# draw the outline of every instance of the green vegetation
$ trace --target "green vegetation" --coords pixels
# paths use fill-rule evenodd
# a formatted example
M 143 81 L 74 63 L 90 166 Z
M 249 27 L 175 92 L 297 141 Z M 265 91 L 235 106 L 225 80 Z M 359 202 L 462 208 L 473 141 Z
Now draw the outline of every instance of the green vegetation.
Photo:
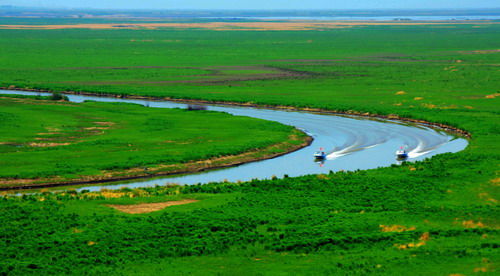
M 4 198 L 0 203 L 0 270 L 8 274 L 106 273 L 111 274 L 297 274 L 391 274 L 444 275 L 483 272 L 494 274 L 499 258 L 499 226 L 498 216 L 500 141 L 499 101 L 500 25 L 452 25 L 450 26 L 373 26 L 358 28 L 292 32 L 288 31 L 272 32 L 177 30 L 0 30 L 1 85 L 30 88 L 247 102 L 400 115 L 453 125 L 472 132 L 470 146 L 461 153 L 440 155 L 426 161 L 373 170 L 234 184 L 226 183 L 184 187 L 161 187 L 122 191 L 117 199 L 83 193 L 43 194 Z M 105 208 L 102 204 L 127 203 L 199 197 L 199 202 L 149 214 L 129 215 Z M 120 105 L 120 112 L 133 108 Z M 203 205 L 202 195 L 211 201 Z
M 47 100 L 55 96 L 46 97 L 10 96 L 5 95 L 0 98 L 0 138 L 0 182 L 2 186 L 24 185 L 38 182 L 42 183 L 113 178 L 193 170 L 189 162 L 237 154 L 260 149 L 257 153 L 264 156 L 275 153 L 268 147 L 288 140 L 288 136 L 293 134 L 304 137 L 299 131 L 277 123 L 208 111 L 192 112 L 180 109 L 171 110 L 148 108 L 133 104 L 124 104 L 87 102 L 80 104 Z M 301 142 L 299 138 L 280 150 L 284 150 Z M 232 161 L 226 157 L 225 163 Z M 241 135 L 244 133 L 252 133 L 252 135 Z M 225 164 L 221 161 L 215 165 Z M 56 99 L 64 98 L 60 95 Z

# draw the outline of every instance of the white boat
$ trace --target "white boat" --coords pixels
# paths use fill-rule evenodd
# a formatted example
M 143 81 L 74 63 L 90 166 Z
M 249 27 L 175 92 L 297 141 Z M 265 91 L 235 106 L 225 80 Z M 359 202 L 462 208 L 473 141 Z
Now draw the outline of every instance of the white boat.
M 397 153 L 395 153 L 398 159 L 404 159 L 408 158 L 408 154 L 406 150 L 402 147 L 400 149 L 395 152 Z
M 326 153 L 323 151 L 318 151 L 314 153 L 314 158 L 318 160 L 322 160 L 326 159 Z

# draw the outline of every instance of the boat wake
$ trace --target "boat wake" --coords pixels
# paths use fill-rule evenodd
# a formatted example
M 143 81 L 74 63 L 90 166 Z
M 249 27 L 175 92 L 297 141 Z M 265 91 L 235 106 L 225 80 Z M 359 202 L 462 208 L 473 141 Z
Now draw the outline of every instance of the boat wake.
M 408 145 L 406 149 L 408 153 L 408 158 L 413 159 L 421 157 L 429 154 L 438 148 L 450 141 L 450 137 L 446 135 L 437 133 L 440 135 L 434 135 L 433 139 L 429 139 L 429 137 L 422 136 L 418 135 L 407 137 L 405 138 L 411 138 L 411 140 L 406 139 L 406 145 Z
M 408 154 L 408 159 L 415 159 L 429 155 L 436 149 L 450 141 L 450 136 L 443 133 L 436 132 L 431 129 L 422 126 L 418 127 L 420 131 L 416 131 L 403 124 L 394 123 L 389 126 L 383 125 L 368 125 L 364 128 L 358 129 L 353 133 L 351 126 L 345 125 L 336 125 L 335 128 L 342 133 L 337 137 L 344 137 L 344 140 L 335 141 L 341 145 L 339 145 L 334 142 L 330 143 L 330 148 L 325 147 L 326 156 L 325 160 L 329 161 L 337 159 L 360 151 L 382 146 L 382 148 L 387 148 L 389 144 L 396 146 L 387 150 L 387 155 L 393 155 L 393 148 L 398 148 L 403 144 L 405 150 Z M 401 141 L 398 143 L 387 143 L 390 141 Z
M 335 150 L 327 155 L 326 159 L 329 160 L 333 160 L 346 155 L 359 151 L 366 149 L 373 148 L 384 143 L 384 142 L 374 144 L 370 145 L 364 145 L 355 144 L 343 149 L 339 150 Z

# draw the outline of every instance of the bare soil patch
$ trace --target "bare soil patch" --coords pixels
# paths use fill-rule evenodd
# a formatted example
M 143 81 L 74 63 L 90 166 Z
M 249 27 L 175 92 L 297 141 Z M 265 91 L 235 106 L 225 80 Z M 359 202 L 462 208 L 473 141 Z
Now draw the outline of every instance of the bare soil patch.
M 91 85 L 141 85 L 176 84 L 181 83 L 192 84 L 217 85 L 247 81 L 278 79 L 283 79 L 306 78 L 315 74 L 313 73 L 304 71 L 300 71 L 272 66 L 223 66 L 201 67 L 190 67 L 190 69 L 197 69 L 210 72 L 206 74 L 186 75 L 187 79 L 179 80 L 126 80 L 80 81 L 64 81 L 59 83 L 65 83 Z M 227 74 L 227 71 L 241 71 L 241 74 Z M 185 67 L 170 67 L 173 68 L 187 68 Z M 247 73 L 248 70 L 257 72 Z
M 381 231 L 384 232 L 398 232 L 413 231 L 417 229 L 414 226 L 408 227 L 401 225 L 379 225 Z
M 198 200 L 190 199 L 184 199 L 186 200 L 172 201 L 156 203 L 146 203 L 126 205 L 105 205 L 125 213 L 132 214 L 139 214 L 148 213 L 161 210 L 165 208 L 170 206 L 183 205 L 191 203 L 198 202 Z
M 72 143 L 29 143 L 29 146 L 34 147 L 51 147 L 64 146 L 69 145 Z
M 105 129 L 106 130 L 110 129 L 115 123 L 113 122 L 94 122 L 92 123 L 97 126 L 82 127 L 78 132 L 75 136 L 69 136 L 73 133 L 65 133 L 57 129 L 58 132 L 51 131 L 55 129 L 50 128 L 46 128 L 49 132 L 37 133 L 37 135 L 42 137 L 37 137 L 33 138 L 38 142 L 34 142 L 27 143 L 27 146 L 34 147 L 52 147 L 65 146 L 76 143 L 80 142 L 84 138 L 90 136 L 103 134 Z M 40 141 L 46 141 L 44 142 L 39 142 Z
M 489 99 L 493 99 L 500 96 L 500 93 L 493 93 L 495 94 L 486 95 L 485 98 Z

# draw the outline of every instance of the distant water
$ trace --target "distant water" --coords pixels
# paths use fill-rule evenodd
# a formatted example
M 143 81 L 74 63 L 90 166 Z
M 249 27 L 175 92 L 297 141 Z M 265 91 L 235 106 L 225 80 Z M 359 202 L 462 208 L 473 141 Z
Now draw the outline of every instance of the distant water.
M 379 16 L 271 16 L 267 17 L 263 16 L 240 16 L 203 17 L 199 17 L 206 19 L 222 19 L 226 20 L 230 19 L 239 20 L 306 20 L 329 21 L 442 21 L 455 20 L 459 21 L 470 20 L 474 21 L 477 20 L 500 20 L 500 15 L 456 15 L 458 16 L 450 15 L 442 15 L 436 16 L 430 15 L 420 16 L 422 15 L 408 16 L 384 16 Z
M 381 9 L 373 10 L 329 10 L 325 9 L 319 10 L 228 10 L 184 10 L 178 9 L 174 10 L 120 9 L 120 6 L 116 9 L 72 9 L 28 8 L 0 5 L 0 16 L 20 16 L 25 17 L 29 16 L 47 18 L 73 18 L 86 17 L 90 16 L 122 19 L 129 18 L 158 18 L 181 19 L 230 20 L 321 20 L 332 21 L 330 20 L 363 21 L 387 21 L 400 20 L 422 21 L 445 20 L 500 20 L 500 7 L 494 8 L 462 9 L 427 9 L 424 7 L 421 9 L 391 9 L 385 10 Z

